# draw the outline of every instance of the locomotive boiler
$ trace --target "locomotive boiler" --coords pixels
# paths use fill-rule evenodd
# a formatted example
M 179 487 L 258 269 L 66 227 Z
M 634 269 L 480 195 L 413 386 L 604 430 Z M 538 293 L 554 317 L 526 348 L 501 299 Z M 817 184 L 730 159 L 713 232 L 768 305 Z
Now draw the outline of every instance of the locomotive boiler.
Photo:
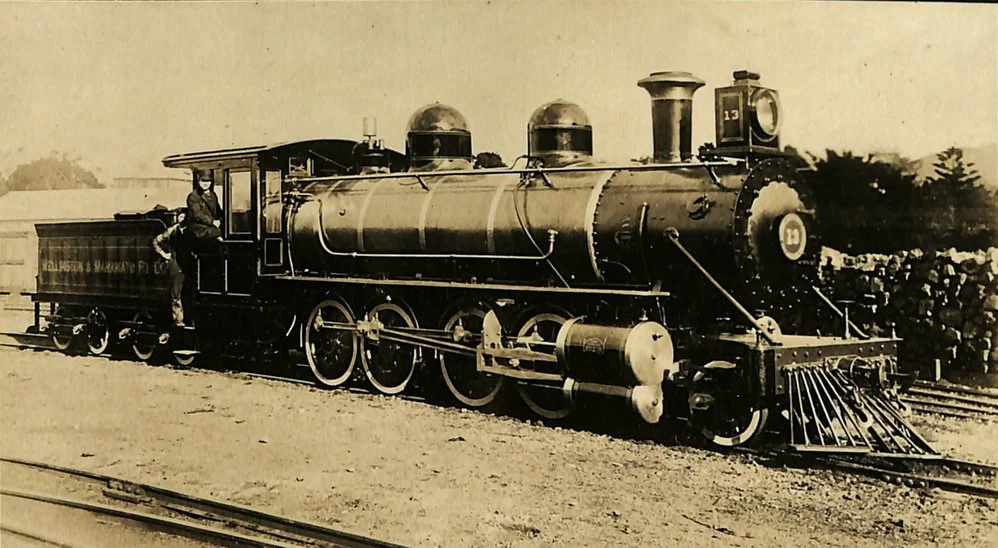
M 732 288 L 752 308 L 768 308 L 785 302 L 771 293 L 786 292 L 813 267 L 820 248 L 815 237 L 814 206 L 805 182 L 790 161 L 769 158 L 747 169 L 742 162 L 693 160 L 690 148 L 690 103 L 694 91 L 704 83 L 686 73 L 657 73 L 639 83 L 652 93 L 656 164 L 606 167 L 592 159 L 592 129 L 583 110 L 562 100 L 539 107 L 529 122 L 530 158 L 542 162 L 543 169 L 472 170 L 468 160 L 456 157 L 404 173 L 329 179 L 309 183 L 300 191 L 309 197 L 289 217 L 290 244 L 297 272 L 354 275 L 381 275 L 553 285 L 570 288 L 677 286 L 689 275 L 689 262 L 678 253 L 670 234 L 681 234 L 682 244 L 723 284 Z M 421 139 L 461 136 L 470 139 L 465 119 L 453 108 L 435 103 L 412 115 L 409 149 L 422 149 Z
M 637 82 L 651 98 L 653 156 L 646 162 L 607 164 L 595 154 L 596 131 L 581 106 L 559 99 L 538 107 L 526 123 L 528 150 L 509 167 L 476 169 L 469 122 L 457 109 L 437 102 L 418 109 L 409 120 L 405 155 L 384 148 L 372 133 L 362 142 L 328 140 L 175 155 L 163 162 L 221 182 L 225 215 L 219 249 L 199 251 L 193 301 L 195 333 L 159 339 L 185 342 L 184 357 L 216 351 L 245 354 L 300 349 L 317 383 L 328 388 L 362 381 L 385 395 L 435 387 L 461 405 L 482 409 L 500 405 L 502 394 L 518 394 L 529 409 L 548 420 L 561 420 L 583 406 L 601 410 L 628 407 L 649 424 L 665 415 L 685 417 L 715 445 L 742 445 L 760 434 L 770 416 L 797 449 L 934 454 L 932 448 L 911 428 L 892 389 L 899 377 L 896 338 L 869 338 L 849 321 L 848 312 L 820 295 L 812 280 L 820 250 L 819 209 L 810 190 L 805 166 L 780 152 L 782 112 L 777 91 L 762 86 L 759 75 L 739 70 L 730 86 L 715 89 L 716 146 L 692 150 L 692 100 L 704 82 L 687 72 L 655 72 Z M 845 335 L 808 333 L 802 316 L 838 314 Z

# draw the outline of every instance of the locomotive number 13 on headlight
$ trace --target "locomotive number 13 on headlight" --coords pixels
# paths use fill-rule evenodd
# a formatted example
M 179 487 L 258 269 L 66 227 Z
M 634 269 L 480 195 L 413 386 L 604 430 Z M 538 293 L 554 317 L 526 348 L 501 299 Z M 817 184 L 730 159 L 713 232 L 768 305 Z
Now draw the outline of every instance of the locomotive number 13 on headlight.
M 717 145 L 717 153 L 743 154 L 748 153 L 776 153 L 780 152 L 779 135 L 782 117 L 778 92 L 760 86 L 758 74 L 747 71 L 737 71 L 734 75 L 735 80 L 730 86 L 716 89 L 715 94 Z

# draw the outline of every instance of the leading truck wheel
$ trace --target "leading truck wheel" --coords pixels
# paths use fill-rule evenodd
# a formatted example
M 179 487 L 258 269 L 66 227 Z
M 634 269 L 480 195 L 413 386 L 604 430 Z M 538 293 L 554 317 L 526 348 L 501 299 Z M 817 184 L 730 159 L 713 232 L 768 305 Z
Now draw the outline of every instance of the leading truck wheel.
M 709 442 L 722 447 L 735 447 L 747 444 L 757 437 L 762 431 L 768 419 L 768 409 L 763 408 L 759 409 L 748 409 L 739 414 L 706 424 L 701 423 L 701 433 Z
M 97 355 L 104 353 L 108 348 L 110 340 L 110 328 L 108 319 L 105 313 L 99 308 L 94 308 L 87 316 L 85 329 L 88 349 L 92 354 Z
M 694 377 L 690 398 L 690 411 L 693 424 L 708 441 L 720 447 L 736 447 L 750 443 L 762 432 L 768 419 L 769 410 L 759 401 L 733 391 L 723 389 L 734 383 L 734 379 L 718 379 L 734 369 L 734 365 L 726 362 L 713 362 L 705 368 L 706 372 L 700 371 Z
M 519 382 L 517 386 L 520 395 L 526 405 L 535 413 L 541 417 L 550 420 L 559 420 L 568 417 L 571 413 L 571 404 L 565 397 L 560 385 L 544 385 Z M 553 345 L 556 341 L 558 332 L 561 327 L 568 319 L 566 314 L 559 312 L 542 312 L 529 316 L 518 331 L 517 337 L 520 344 L 525 344 L 529 349 L 539 351 L 553 351 Z

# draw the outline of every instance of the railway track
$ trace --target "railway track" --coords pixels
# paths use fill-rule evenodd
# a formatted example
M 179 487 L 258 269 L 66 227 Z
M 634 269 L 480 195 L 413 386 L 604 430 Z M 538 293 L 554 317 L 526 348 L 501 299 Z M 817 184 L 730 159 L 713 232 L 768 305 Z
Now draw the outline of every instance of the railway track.
M 214 545 L 282 547 L 312 546 L 356 548 L 394 547 L 398 545 L 330 528 L 316 523 L 294 520 L 245 507 L 197 497 L 150 485 L 80 470 L 9 457 L 0 457 L 0 464 L 5 470 L 5 485 L 0 491 L 3 498 L 47 504 L 140 523 L 144 526 L 193 539 L 206 541 Z M 12 484 L 29 486 L 33 489 L 40 485 L 58 485 L 60 493 L 43 492 L 12 488 Z M 67 491 L 75 494 L 73 499 L 60 494 Z
M 42 334 L 38 334 L 15 332 L 0 332 L 0 346 L 38 350 L 57 350 L 50 337 Z
M 998 466 L 948 457 L 925 458 L 889 456 L 862 456 L 803 454 L 790 451 L 779 451 L 771 450 L 757 451 L 749 449 L 740 452 L 754 456 L 773 465 L 808 469 L 819 468 L 867 477 L 913 488 L 926 488 L 975 496 L 998 499 Z
M 911 388 L 902 394 L 901 399 L 917 412 L 988 421 L 998 421 L 998 394 L 986 391 L 962 387 L 946 386 L 924 382 L 918 382 Z
M 839 458 L 818 458 L 819 463 L 827 468 L 870 477 L 914 488 L 934 488 L 945 491 L 990 498 L 998 499 L 998 486 L 995 482 L 995 478 L 998 473 L 998 467 L 986 464 L 947 458 L 932 460 L 889 458 L 862 459 L 855 461 Z
M 852 459 L 841 456 L 805 455 L 789 451 L 768 449 L 763 451 L 743 449 L 734 452 L 750 454 L 777 464 L 805 468 L 820 467 L 915 487 L 937 488 L 941 490 L 998 499 L 998 466 L 946 457 L 927 459 L 869 456 Z M 998 416 L 998 398 L 989 392 L 959 387 L 943 387 L 929 383 L 918 383 L 902 398 L 917 411 L 968 418 L 977 418 Z M 23 348 L 54 349 L 49 340 L 42 335 L 0 334 L 0 346 L 12 346 Z M 246 372 L 248 376 L 312 385 L 311 382 L 284 375 L 274 375 Z

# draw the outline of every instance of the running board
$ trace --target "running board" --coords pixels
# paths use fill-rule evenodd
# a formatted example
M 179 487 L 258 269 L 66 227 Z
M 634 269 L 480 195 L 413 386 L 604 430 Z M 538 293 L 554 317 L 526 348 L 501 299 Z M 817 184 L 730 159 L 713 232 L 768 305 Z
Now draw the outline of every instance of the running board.
M 879 456 L 938 458 L 939 454 L 915 429 L 905 417 L 907 409 L 894 392 L 875 387 L 863 388 L 856 384 L 845 371 L 833 366 L 786 367 L 783 372 L 787 389 L 790 447 L 796 451 L 847 454 L 875 454 Z

